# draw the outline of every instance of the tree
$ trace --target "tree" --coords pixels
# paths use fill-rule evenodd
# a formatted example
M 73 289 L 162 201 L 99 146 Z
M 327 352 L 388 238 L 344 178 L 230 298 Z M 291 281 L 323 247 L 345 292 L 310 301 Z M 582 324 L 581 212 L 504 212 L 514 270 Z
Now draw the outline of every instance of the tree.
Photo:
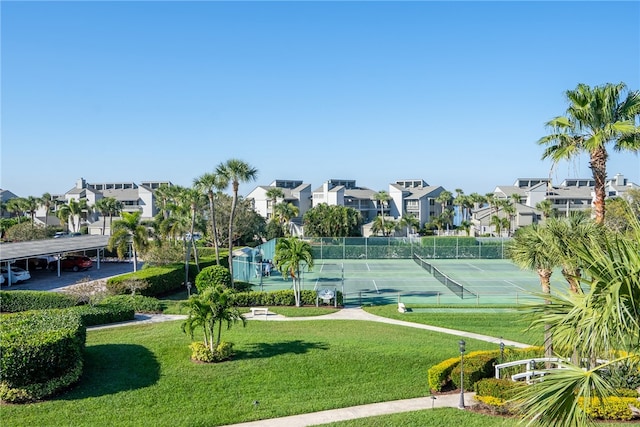
M 216 264 L 220 265 L 219 250 L 219 242 L 217 226 L 216 209 L 216 199 L 217 193 L 223 190 L 227 185 L 222 177 L 215 173 L 205 173 L 194 180 L 194 186 L 207 195 L 209 203 L 209 209 L 211 228 L 212 232 L 211 239 L 215 249 Z
M 274 210 L 275 213 L 272 220 L 276 220 L 283 230 L 285 236 L 292 236 L 292 219 L 299 215 L 299 210 L 293 203 L 287 202 L 282 202 L 275 205 Z
M 102 235 L 105 235 L 106 227 L 106 217 L 109 216 L 110 220 L 110 234 L 114 215 L 119 214 L 122 208 L 122 203 L 114 198 L 112 197 L 106 197 L 96 201 L 95 207 L 100 213 L 103 217 Z
M 194 257 L 197 269 L 199 272 L 199 263 L 198 259 L 197 246 L 193 237 L 196 231 L 196 219 L 198 212 L 199 213 L 204 202 L 204 195 L 198 190 L 194 188 L 183 188 L 181 192 L 179 193 L 178 198 L 184 209 L 187 209 L 190 214 L 190 221 L 188 233 L 187 245 L 190 245 L 194 252 Z
M 224 286 L 215 286 L 204 289 L 202 293 L 197 294 L 190 297 L 187 303 L 188 310 L 189 310 L 187 319 L 183 322 L 182 327 L 183 332 L 187 333 L 193 338 L 195 329 L 203 328 L 204 344 L 208 347 L 211 352 L 215 352 L 215 350 L 221 342 L 222 325 L 226 322 L 228 328 L 240 321 L 244 327 L 246 324 L 246 320 L 234 304 L 234 291 Z
M 418 219 L 414 215 L 405 213 L 401 218 L 399 225 L 406 228 L 407 236 L 408 237 L 410 233 L 414 233 L 416 229 L 420 228 L 420 223 Z
M 31 221 L 31 225 L 33 228 L 34 224 L 35 214 L 39 205 L 39 199 L 36 198 L 32 196 L 30 196 L 25 199 L 24 200 L 23 209 L 24 207 L 25 212 L 29 214 Z
M 46 192 L 39 198 L 38 202 L 40 204 L 39 205 L 45 208 L 45 227 L 49 226 L 48 225 L 48 220 L 49 214 L 51 210 L 51 207 L 55 205 L 55 201 L 50 193 Z
M 88 208 L 86 199 L 82 199 L 78 200 L 74 199 L 69 199 L 67 203 L 63 205 L 58 210 L 65 213 L 60 214 L 66 218 L 70 223 L 72 232 L 78 232 L 80 228 L 80 223 L 83 211 Z
M 529 226 L 519 229 L 507 246 L 507 255 L 511 260 L 515 264 L 522 269 L 535 271 L 539 277 L 543 295 L 544 294 L 546 303 L 550 303 L 549 299 L 551 291 L 550 279 L 557 262 L 558 255 L 551 242 L 550 236 L 543 227 L 534 224 Z M 545 354 L 548 358 L 553 356 L 552 336 L 549 326 L 545 325 Z
M 545 124 L 552 130 L 550 134 L 539 139 L 538 144 L 547 146 L 543 154 L 542 159 L 550 158 L 555 163 L 573 158 L 584 152 L 589 153 L 590 165 L 595 183 L 594 190 L 595 194 L 594 203 L 595 218 L 597 223 L 603 223 L 605 218 L 606 179 L 607 175 L 606 168 L 608 156 L 607 145 L 612 143 L 614 151 L 625 151 L 638 152 L 640 148 L 640 126 L 635 125 L 640 113 L 640 91 L 629 91 L 623 100 L 623 93 L 628 89 L 624 83 L 608 84 L 592 87 L 581 83 L 573 90 L 567 90 L 566 95 L 569 105 L 565 116 L 558 116 Z
M 541 211 L 544 219 L 548 219 L 549 218 L 553 215 L 553 211 L 554 211 L 552 202 L 548 199 L 546 199 L 536 204 L 535 208 Z
M 579 364 L 565 363 L 562 369 L 547 371 L 543 379 L 528 387 L 516 398 L 521 401 L 525 416 L 543 426 L 573 426 L 588 425 L 589 421 L 584 406 L 593 406 L 592 396 L 601 398 L 617 394 L 614 389 L 620 386 L 610 374 L 625 364 L 632 372 L 640 367 L 640 341 L 640 274 L 640 221 L 630 214 L 631 236 L 615 233 L 601 233 L 602 241 L 587 239 L 570 240 L 569 244 L 578 264 L 585 266 L 581 281 L 589 290 L 584 294 L 570 294 L 566 297 L 555 297 L 551 305 L 532 307 L 532 313 L 538 317 L 534 323 L 549 325 L 554 336 L 554 344 L 561 356 L 575 351 L 579 354 L 577 360 L 591 360 L 596 356 L 609 361 L 601 365 L 583 367 Z
M 122 212 L 122 219 L 114 222 L 111 236 L 108 243 L 108 250 L 116 249 L 119 257 L 124 259 L 130 248 L 133 250 L 134 271 L 137 271 L 137 255 L 144 252 L 149 244 L 147 228 L 141 224 L 141 212 L 137 211 L 132 213 Z
M 265 194 L 268 199 L 270 199 L 271 205 L 271 216 L 272 220 L 275 216 L 275 212 L 276 204 L 278 198 L 284 198 L 285 195 L 283 190 L 281 188 L 277 187 L 270 187 L 266 192 Z
M 279 239 L 276 244 L 276 252 L 273 261 L 277 269 L 282 273 L 283 277 L 291 277 L 293 282 L 293 287 L 296 307 L 301 306 L 301 299 L 300 295 L 301 287 L 300 272 L 305 264 L 309 271 L 313 268 L 314 260 L 311 247 L 309 243 L 296 237 L 291 237 Z
M 229 222 L 228 233 L 229 243 L 228 241 L 229 248 L 228 259 L 230 272 L 233 279 L 233 223 L 238 197 L 239 183 L 253 181 L 257 178 L 258 171 L 243 161 L 236 159 L 230 159 L 225 163 L 219 164 L 216 169 L 216 174 L 218 174 L 226 187 L 231 183 L 232 189 L 233 197 Z
M 451 202 L 453 198 L 452 193 L 446 190 L 444 190 L 435 198 L 435 202 L 439 203 L 441 206 L 441 213 L 444 213 L 447 209 L 447 207 Z
M 316 237 L 356 237 L 361 235 L 362 217 L 360 212 L 350 207 L 331 205 L 325 203 L 321 203 L 308 210 L 303 217 L 304 229 L 305 236 Z
M 373 195 L 373 199 L 377 204 L 380 209 L 380 213 L 382 224 L 382 229 L 385 230 L 384 223 L 384 214 L 385 216 L 384 210 L 388 204 L 391 199 L 390 195 L 386 191 L 382 190 Z

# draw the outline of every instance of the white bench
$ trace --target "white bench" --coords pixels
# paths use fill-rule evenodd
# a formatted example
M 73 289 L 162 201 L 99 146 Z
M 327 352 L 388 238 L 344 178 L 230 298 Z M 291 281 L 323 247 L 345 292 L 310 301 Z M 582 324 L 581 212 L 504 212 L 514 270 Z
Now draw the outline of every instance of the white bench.
M 253 318 L 254 317 L 258 314 L 264 314 L 266 317 L 268 314 L 268 308 L 266 307 L 251 307 L 250 309 L 252 313 Z
M 407 311 L 406 307 L 404 303 L 399 302 L 398 305 L 398 311 L 401 313 L 405 313 Z

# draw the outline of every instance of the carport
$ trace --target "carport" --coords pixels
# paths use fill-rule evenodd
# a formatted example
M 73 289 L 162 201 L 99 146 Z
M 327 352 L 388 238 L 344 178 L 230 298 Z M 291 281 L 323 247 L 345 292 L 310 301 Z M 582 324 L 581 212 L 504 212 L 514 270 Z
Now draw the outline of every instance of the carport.
M 73 252 L 83 252 L 89 250 L 97 250 L 97 269 L 100 269 L 100 264 L 101 254 L 107 246 L 110 236 L 84 235 L 80 236 L 12 243 L 4 243 L 0 244 L 0 263 L 10 268 L 10 264 L 18 260 L 27 260 L 27 266 L 29 259 L 42 257 L 55 256 L 58 260 L 57 273 L 60 277 L 60 259 L 66 254 Z M 11 279 L 11 275 L 9 273 L 8 286 L 12 286 Z

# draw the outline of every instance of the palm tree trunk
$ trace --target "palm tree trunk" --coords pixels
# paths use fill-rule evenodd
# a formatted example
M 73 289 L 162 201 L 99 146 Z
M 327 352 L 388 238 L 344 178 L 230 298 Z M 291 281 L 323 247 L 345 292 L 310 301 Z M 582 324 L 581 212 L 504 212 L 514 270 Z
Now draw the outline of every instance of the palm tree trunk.
M 235 289 L 233 277 L 233 253 L 233 222 L 236 208 L 237 198 L 239 183 L 235 182 L 233 184 L 233 194 L 231 210 L 228 230 L 228 234 L 229 243 L 228 241 L 229 252 L 228 256 L 229 268 L 231 279 L 232 288 Z
M 592 171 L 595 183 L 594 190 L 595 191 L 594 206 L 595 219 L 596 223 L 600 224 L 604 223 L 605 209 L 605 199 L 606 195 L 605 188 L 607 152 L 604 146 L 601 146 L 590 153 L 590 167 Z
M 214 194 L 210 191 L 208 195 L 209 199 L 211 217 L 211 221 L 213 238 L 214 248 L 215 248 L 216 264 L 219 265 L 220 263 L 219 256 L 218 237 L 217 226 L 216 222 L 215 211 Z
M 544 343 L 545 357 L 553 357 L 553 347 L 551 327 L 549 324 L 544 324 Z M 540 280 L 543 294 L 551 294 L 550 278 L 552 274 L 552 271 L 543 269 L 538 269 L 538 273 Z M 550 304 L 552 302 L 548 299 L 544 299 L 546 304 Z

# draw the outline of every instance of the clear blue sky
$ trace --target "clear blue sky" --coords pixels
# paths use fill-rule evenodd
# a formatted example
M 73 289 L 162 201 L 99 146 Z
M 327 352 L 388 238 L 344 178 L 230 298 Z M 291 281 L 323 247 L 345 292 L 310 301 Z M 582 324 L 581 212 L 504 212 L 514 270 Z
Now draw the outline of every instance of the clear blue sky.
M 165 180 L 190 187 L 193 179 L 232 157 L 241 159 L 259 170 L 257 182 L 240 185 L 242 195 L 275 179 L 300 179 L 316 188 L 330 178 L 355 179 L 359 185 L 380 191 L 397 179 L 422 178 L 432 185 L 484 194 L 519 177 L 549 177 L 551 162 L 541 160 L 543 149 L 535 142 L 547 133 L 544 122 L 567 111 L 564 92 L 580 83 L 592 85 L 624 82 L 632 90 L 640 90 L 640 2 L 433 2 L 266 2 L 15 2 L 1 1 L 1 187 L 23 197 L 65 193 L 81 176 L 90 182 Z M 640 156 L 610 153 L 609 176 L 621 173 L 640 185 Z M 591 177 L 587 156 L 557 167 L 550 177 L 557 183 L 568 177 Z

